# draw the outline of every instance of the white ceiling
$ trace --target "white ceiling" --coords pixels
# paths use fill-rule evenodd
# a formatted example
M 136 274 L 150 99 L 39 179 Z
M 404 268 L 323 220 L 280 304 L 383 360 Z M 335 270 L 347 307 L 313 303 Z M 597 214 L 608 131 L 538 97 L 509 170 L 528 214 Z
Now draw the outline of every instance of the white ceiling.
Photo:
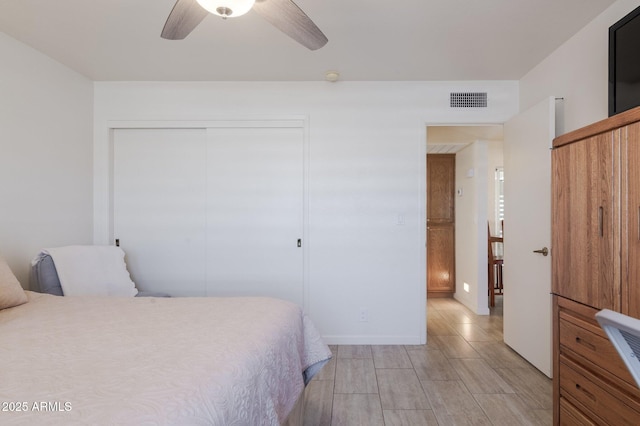
M 170 41 L 160 38 L 160 33 L 175 0 L 0 0 L 0 30 L 46 54 L 93 80 L 214 80 L 299 81 L 323 80 L 326 70 L 339 70 L 342 80 L 517 80 L 611 4 L 612 0 L 295 0 L 328 37 L 329 43 L 318 51 L 310 51 L 291 40 L 252 12 L 240 18 L 224 20 L 210 15 L 183 41 Z

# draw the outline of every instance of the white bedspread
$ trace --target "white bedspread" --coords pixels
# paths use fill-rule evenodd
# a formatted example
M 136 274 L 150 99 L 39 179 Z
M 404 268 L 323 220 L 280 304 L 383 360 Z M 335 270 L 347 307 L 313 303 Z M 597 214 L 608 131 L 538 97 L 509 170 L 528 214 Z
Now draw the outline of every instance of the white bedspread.
M 332 356 L 316 330 L 297 305 L 280 300 L 264 298 L 138 298 L 60 297 L 28 292 L 29 303 L 0 312 L 0 424 L 99 424 L 243 425 L 277 425 L 285 420 L 304 387 L 302 373 L 306 368 Z

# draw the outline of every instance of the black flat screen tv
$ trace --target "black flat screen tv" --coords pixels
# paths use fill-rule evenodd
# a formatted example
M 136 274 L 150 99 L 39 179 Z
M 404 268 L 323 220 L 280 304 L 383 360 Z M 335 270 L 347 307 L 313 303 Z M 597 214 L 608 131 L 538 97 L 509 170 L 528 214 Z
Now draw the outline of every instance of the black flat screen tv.
M 608 93 L 609 103 L 608 111 L 609 117 L 640 105 L 640 7 L 638 7 L 609 28 L 609 89 Z

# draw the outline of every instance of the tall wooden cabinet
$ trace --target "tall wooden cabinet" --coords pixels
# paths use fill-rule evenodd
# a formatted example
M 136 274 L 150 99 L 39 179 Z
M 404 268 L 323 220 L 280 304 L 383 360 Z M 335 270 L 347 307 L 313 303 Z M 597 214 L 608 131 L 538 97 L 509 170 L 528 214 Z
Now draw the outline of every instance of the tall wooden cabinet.
M 455 291 L 455 200 L 454 196 L 455 176 L 455 154 L 428 154 L 427 159 L 427 286 L 428 297 L 451 297 Z
M 623 205 L 628 219 L 623 222 L 621 243 L 627 253 L 623 258 L 622 266 L 625 274 L 622 284 L 622 311 L 636 318 L 640 318 L 640 118 L 635 123 L 625 126 L 626 138 L 627 142 L 625 148 L 626 160 L 625 180 L 623 180 L 623 187 L 627 196 Z
M 619 257 L 619 244 L 614 247 L 617 236 L 617 212 L 619 177 L 614 178 L 614 150 L 619 150 L 616 134 L 610 131 L 564 145 L 554 150 L 552 157 L 553 161 L 553 223 L 555 227 L 553 235 L 553 293 L 570 296 L 574 300 L 591 306 L 620 310 L 619 286 L 612 285 L 619 275 L 619 262 L 614 261 Z
M 554 424 L 609 424 L 613 425 L 640 424 L 640 392 L 617 353 L 594 318 L 594 314 L 605 307 L 640 319 L 640 107 L 555 138 L 552 159 L 552 291 L 554 295 L 553 325 L 554 353 Z

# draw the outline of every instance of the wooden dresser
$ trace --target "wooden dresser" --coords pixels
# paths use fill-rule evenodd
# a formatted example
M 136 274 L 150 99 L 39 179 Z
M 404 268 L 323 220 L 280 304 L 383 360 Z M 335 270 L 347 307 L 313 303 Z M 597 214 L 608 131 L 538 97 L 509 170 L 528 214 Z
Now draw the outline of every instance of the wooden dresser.
M 640 425 L 640 391 L 619 356 L 594 318 L 594 314 L 605 307 L 640 319 L 640 107 L 555 138 L 552 156 L 552 248 L 553 335 L 554 425 Z

